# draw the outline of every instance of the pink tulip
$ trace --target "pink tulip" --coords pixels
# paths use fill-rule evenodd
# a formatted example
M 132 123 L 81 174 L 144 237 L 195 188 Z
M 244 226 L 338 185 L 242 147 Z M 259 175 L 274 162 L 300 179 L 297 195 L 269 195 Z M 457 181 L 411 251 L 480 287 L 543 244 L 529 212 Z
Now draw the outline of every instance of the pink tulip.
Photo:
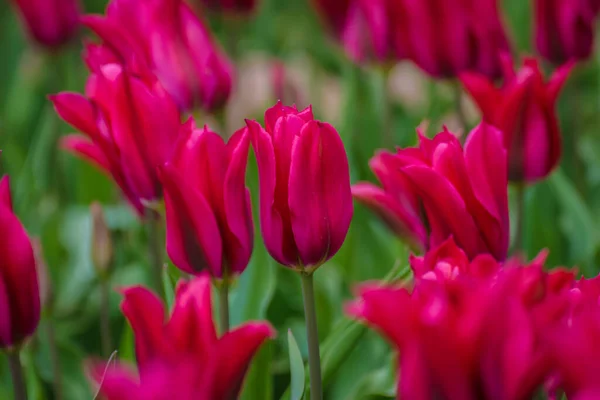
M 535 0 L 534 4 L 535 18 L 535 36 L 536 46 L 540 54 L 549 61 L 559 65 L 571 60 L 578 60 L 587 59 L 593 50 L 595 31 L 595 27 L 600 6 L 600 2 L 596 0 Z
M 333 127 L 326 123 L 314 120 L 310 107 L 300 112 L 294 107 L 287 107 L 279 103 L 265 112 L 265 130 L 256 121 L 247 121 L 248 130 L 257 159 L 260 182 L 260 213 L 262 234 L 268 251 L 275 260 L 286 266 L 310 272 L 336 254 L 345 239 L 353 213 L 348 161 L 341 138 Z
M 247 266 L 253 249 L 253 227 L 250 194 L 245 185 L 245 175 L 249 144 L 249 138 L 244 129 L 237 131 L 226 144 L 221 137 L 207 128 L 196 130 L 190 120 L 180 138 L 171 163 L 162 168 L 161 178 L 165 193 L 167 236 L 167 251 L 176 266 L 188 273 L 197 274 L 207 269 L 213 278 L 223 278 L 242 273 Z
M 62 143 L 64 148 L 92 162 L 111 175 L 129 201 L 139 213 L 143 215 L 143 202 L 152 202 L 162 197 L 162 190 L 157 173 L 157 167 L 169 159 L 178 133 L 181 128 L 180 117 L 176 104 L 155 78 L 148 72 L 143 70 L 131 71 L 121 65 L 113 63 L 103 63 L 111 58 L 111 52 L 105 48 L 89 45 L 87 61 L 90 66 L 91 73 L 86 86 L 85 96 L 76 93 L 64 92 L 50 97 L 58 114 L 67 122 L 86 136 L 72 135 L 66 137 Z
M 31 241 L 22 225 L 12 209 L 9 179 L 6 175 L 0 181 L 0 239 L 0 291 L 0 347 L 4 349 L 18 345 L 25 339 L 34 333 L 40 320 L 40 297 L 35 259 Z
M 255 10 L 257 6 L 258 0 L 200 0 L 200 4 L 201 3 L 208 8 L 213 10 L 217 12 L 221 12 L 239 14 L 247 14 L 251 13 Z
M 371 164 L 382 183 L 382 189 L 368 183 L 359 183 L 353 187 L 354 196 L 377 212 L 390 227 L 402 237 L 407 237 L 419 250 L 435 248 L 452 236 L 457 245 L 462 249 L 470 260 L 481 254 L 489 253 L 497 260 L 504 260 L 507 253 L 509 237 L 506 167 L 506 154 L 502 145 L 501 132 L 486 124 L 481 124 L 472 131 L 463 149 L 455 136 L 447 130 L 430 139 L 419 133 L 419 148 L 399 149 L 396 154 L 384 153 L 377 155 Z
M 160 299 L 144 287 L 131 287 L 123 291 L 125 298 L 121 307 L 134 332 L 136 357 L 139 374 L 139 379 L 123 365 L 95 365 L 92 369 L 92 377 L 100 385 L 100 393 L 109 400 L 131 399 L 136 400 L 171 398 L 185 400 L 199 399 L 204 400 L 237 400 L 247 368 L 258 348 L 269 338 L 276 334 L 268 323 L 247 323 L 217 338 L 212 316 L 210 279 L 205 274 L 188 282 L 182 281 L 177 286 L 174 308 L 169 318 L 165 319 L 165 309 Z
M 75 35 L 79 22 L 79 2 L 76 0 L 12 0 L 16 7 L 31 37 L 40 45 L 51 48 L 56 48 L 66 43 Z
M 231 91 L 233 75 L 232 66 L 212 39 L 208 30 L 202 22 L 182 0 L 150 0 L 141 2 L 136 0 L 112 0 L 107 9 L 106 16 L 87 15 L 83 20 L 86 25 L 97 33 L 104 41 L 119 57 L 126 64 L 140 62 L 146 63 L 157 76 L 166 90 L 173 96 L 181 109 L 192 109 L 195 105 L 211 111 L 222 107 L 227 100 Z
M 509 179 L 516 182 L 533 181 L 546 177 L 558 164 L 561 152 L 561 141 L 559 125 L 556 117 L 555 104 L 559 93 L 572 68 L 570 63 L 556 70 L 548 82 L 544 83 L 543 75 L 536 60 L 530 58 L 525 60 L 524 64 L 520 71 L 514 72 L 511 61 L 505 58 L 505 83 L 500 89 L 496 88 L 491 81 L 480 75 L 468 73 L 461 76 L 462 83 L 478 105 L 486 121 L 502 130 L 504 138 L 504 145 L 508 152 L 508 169 Z

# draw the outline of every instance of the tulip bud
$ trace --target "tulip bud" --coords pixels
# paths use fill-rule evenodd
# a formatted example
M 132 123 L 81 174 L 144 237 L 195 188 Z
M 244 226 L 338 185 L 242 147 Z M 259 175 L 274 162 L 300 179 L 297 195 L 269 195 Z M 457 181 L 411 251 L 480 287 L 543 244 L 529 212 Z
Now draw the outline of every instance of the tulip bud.
M 38 43 L 43 46 L 54 48 L 64 44 L 74 36 L 79 23 L 79 6 L 77 0 L 13 0 L 24 23 L 33 39 Z
M 90 205 L 90 210 L 92 221 L 92 260 L 97 271 L 100 276 L 104 276 L 109 273 L 112 265 L 113 257 L 113 248 L 111 236 L 109 229 L 107 226 L 102 207 L 99 202 L 95 202 Z

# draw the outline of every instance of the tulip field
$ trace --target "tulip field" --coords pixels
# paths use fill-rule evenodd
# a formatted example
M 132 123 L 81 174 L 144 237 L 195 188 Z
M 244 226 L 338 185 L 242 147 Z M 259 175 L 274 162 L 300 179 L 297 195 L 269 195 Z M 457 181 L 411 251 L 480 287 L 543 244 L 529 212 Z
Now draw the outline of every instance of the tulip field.
M 0 399 L 31 400 L 384 400 L 600 400 L 600 51 L 597 37 L 600 0 L 8 0 L 0 3 Z

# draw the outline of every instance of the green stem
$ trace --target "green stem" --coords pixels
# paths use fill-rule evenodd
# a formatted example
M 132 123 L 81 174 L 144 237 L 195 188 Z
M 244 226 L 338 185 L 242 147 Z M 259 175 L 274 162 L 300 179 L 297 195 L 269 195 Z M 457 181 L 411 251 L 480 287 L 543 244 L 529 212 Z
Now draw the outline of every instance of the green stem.
M 157 212 L 148 208 L 146 210 L 148 214 L 147 219 L 149 253 L 149 255 L 154 288 L 161 299 L 165 299 L 162 268 L 163 268 L 163 257 L 162 250 L 164 244 L 161 240 L 161 217 Z
M 393 130 L 392 101 L 388 85 L 390 69 L 384 66 L 381 70 L 382 87 L 381 88 L 383 96 L 382 103 L 382 112 L 383 146 L 389 149 L 393 147 L 394 143 Z
M 14 400 L 27 400 L 27 391 L 22 367 L 20 359 L 20 349 L 16 348 L 11 350 L 6 353 L 8 357 L 9 365 L 10 370 L 12 378 L 14 394 Z
M 219 297 L 219 316 L 220 320 L 221 336 L 228 332 L 230 327 L 229 316 L 229 285 L 227 279 L 223 279 L 222 284 L 218 287 Z
M 60 366 L 60 361 L 58 349 L 54 327 L 54 322 L 52 318 L 52 313 L 49 313 L 49 317 L 46 324 L 46 331 L 48 336 L 50 356 L 53 373 L 53 383 L 54 399 L 58 400 L 62 400 L 63 397 L 62 392 L 62 376 Z
M 309 357 L 310 391 L 312 400 L 322 400 L 322 383 L 320 358 L 318 332 L 313 281 L 313 275 L 302 273 L 301 277 L 304 306 L 307 334 Z
M 525 182 L 521 182 L 516 184 L 516 229 L 514 242 L 513 247 L 513 252 L 517 253 L 523 251 L 524 245 L 523 240 L 524 242 L 525 215 Z
M 109 357 L 112 351 L 110 321 L 110 308 L 109 295 L 110 287 L 108 279 L 103 277 L 100 281 L 100 293 L 101 297 L 100 310 L 100 319 L 101 339 L 102 353 L 105 358 Z

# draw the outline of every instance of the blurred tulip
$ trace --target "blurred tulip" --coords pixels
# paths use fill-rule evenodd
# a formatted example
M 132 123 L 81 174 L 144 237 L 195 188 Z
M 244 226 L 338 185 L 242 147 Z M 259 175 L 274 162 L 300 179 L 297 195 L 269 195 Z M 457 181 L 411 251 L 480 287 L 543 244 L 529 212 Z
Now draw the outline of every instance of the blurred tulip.
M 12 0 L 16 7 L 31 37 L 39 44 L 45 47 L 56 48 L 68 42 L 75 34 L 79 24 L 79 4 L 78 0 Z
M 61 144 L 64 148 L 92 162 L 111 175 L 134 208 L 143 216 L 144 210 L 143 203 L 159 200 L 162 195 L 162 189 L 157 174 L 157 167 L 167 161 L 171 154 L 178 133 L 181 128 L 180 117 L 177 107 L 173 100 L 152 75 L 142 70 L 132 71 L 118 64 L 110 63 L 103 64 L 111 54 L 106 48 L 89 45 L 88 50 L 88 61 L 92 72 L 86 86 L 85 96 L 76 93 L 64 92 L 50 96 L 57 112 L 64 120 L 87 136 L 71 135 L 64 138 Z
M 146 1 L 128 0 L 112 0 L 107 8 L 106 16 L 89 15 L 83 18 L 83 23 L 96 32 L 119 57 L 126 64 L 143 62 L 150 66 L 165 88 L 174 98 L 181 109 L 190 110 L 196 105 L 210 111 L 223 107 L 231 91 L 233 75 L 232 65 L 213 41 L 208 30 L 202 22 L 182 0 L 150 0 Z
M 9 178 L 6 176 L 0 180 L 0 239 L 0 291 L 0 347 L 4 349 L 18 345 L 36 330 L 40 319 L 40 296 L 35 259 L 31 241 L 22 225 L 12 209 Z
M 489 253 L 497 260 L 504 260 L 507 254 L 509 237 L 509 225 L 506 171 L 506 154 L 502 146 L 501 133 L 489 125 L 481 124 L 472 131 L 463 149 L 455 136 L 448 129 L 429 140 L 419 132 L 419 148 L 400 149 L 396 154 L 380 153 L 370 163 L 384 187 L 380 188 L 368 183 L 359 183 L 353 187 L 354 196 L 378 213 L 393 230 L 421 250 L 437 247 L 451 237 L 471 260 L 479 254 Z
M 530 182 L 546 177 L 558 164 L 561 152 L 561 141 L 559 125 L 556 117 L 555 104 L 559 93 L 574 64 L 569 63 L 556 70 L 548 82 L 544 84 L 544 79 L 536 59 L 527 58 L 521 70 L 515 72 L 512 67 L 512 61 L 505 58 L 505 82 L 501 88 L 494 87 L 493 83 L 480 75 L 469 73 L 461 74 L 461 81 L 480 108 L 485 121 L 499 128 L 504 134 L 504 145 L 508 152 L 508 175 L 510 180 L 516 182 Z
M 97 202 L 93 202 L 90 207 L 92 223 L 92 258 L 94 266 L 99 274 L 103 276 L 107 274 L 112 266 L 113 254 L 113 246 L 110 232 L 106 222 L 101 204 Z
M 248 129 L 257 160 L 260 180 L 260 213 L 262 234 L 268 251 L 280 264 L 306 272 L 311 272 L 338 252 L 345 239 L 353 213 L 348 161 L 343 144 L 336 130 L 329 124 L 314 120 L 311 107 L 299 112 L 295 107 L 288 107 L 278 103 L 265 112 L 265 130 L 255 121 L 247 121 Z
M 177 287 L 174 307 L 169 319 L 165 321 L 165 310 L 163 304 L 153 293 L 142 287 L 133 287 L 124 290 L 122 309 L 134 332 L 136 357 L 139 374 L 139 379 L 123 365 L 107 368 L 105 364 L 92 367 L 92 377 L 100 386 L 100 393 L 109 400 L 127 399 L 136 400 L 173 398 L 177 399 L 230 400 L 237 399 L 246 372 L 254 354 L 267 339 L 275 335 L 273 328 L 267 323 L 255 322 L 247 323 L 217 338 L 212 316 L 210 279 L 205 274 L 188 282 L 180 281 Z
M 258 0 L 200 0 L 200 2 L 206 7 L 214 11 L 219 12 L 231 13 L 240 14 L 247 14 L 251 13 L 255 10 L 257 6 Z
M 600 1 L 594 0 L 535 0 L 534 6 L 535 10 L 535 39 L 538 53 L 551 62 L 559 65 L 571 60 L 578 60 L 587 59 L 593 50 L 595 27 L 600 9 Z
M 212 277 L 221 279 L 242 273 L 247 266 L 252 252 L 254 231 L 252 219 L 250 194 L 245 185 L 245 176 L 249 145 L 249 138 L 244 129 L 237 131 L 226 144 L 221 137 L 207 128 L 195 129 L 191 120 L 181 135 L 171 163 L 161 169 L 161 178 L 164 188 L 165 196 L 167 234 L 167 251 L 176 266 L 189 274 L 198 274 L 207 270 Z

